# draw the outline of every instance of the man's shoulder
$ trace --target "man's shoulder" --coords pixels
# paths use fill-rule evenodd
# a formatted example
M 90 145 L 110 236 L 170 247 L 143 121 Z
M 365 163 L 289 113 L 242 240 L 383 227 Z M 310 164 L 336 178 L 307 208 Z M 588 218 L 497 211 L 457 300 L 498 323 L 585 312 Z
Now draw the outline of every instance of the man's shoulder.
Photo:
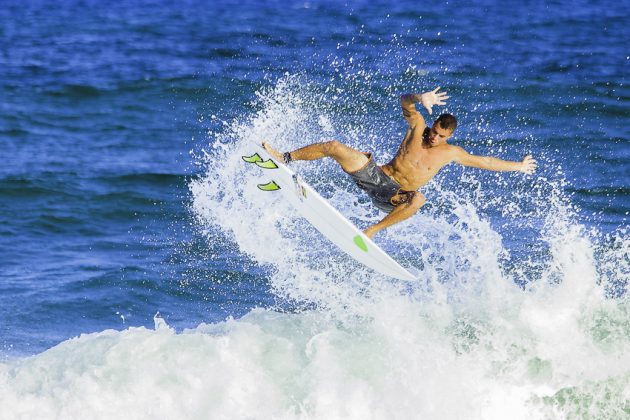
M 462 147 L 454 145 L 448 144 L 443 144 L 434 148 L 436 152 L 440 155 L 444 162 L 447 163 L 455 161 L 456 162 L 463 158 L 467 153 Z
M 451 155 L 457 155 L 463 153 L 461 152 L 466 153 L 464 149 L 462 147 L 446 143 L 433 148 L 437 151 Z

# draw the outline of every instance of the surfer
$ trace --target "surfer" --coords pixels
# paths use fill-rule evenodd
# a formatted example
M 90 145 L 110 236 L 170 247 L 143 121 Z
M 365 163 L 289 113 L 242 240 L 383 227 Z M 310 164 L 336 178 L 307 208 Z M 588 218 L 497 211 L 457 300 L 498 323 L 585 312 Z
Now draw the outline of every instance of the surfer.
M 457 119 L 451 114 L 442 114 L 434 122 L 431 128 L 427 127 L 425 120 L 417 110 L 415 104 L 420 103 L 431 116 L 433 105 L 444 105 L 449 96 L 439 88 L 420 94 L 405 94 L 401 96 L 402 113 L 409 126 L 396 155 L 388 164 L 377 166 L 372 154 L 358 151 L 335 140 L 312 144 L 290 152 L 281 153 L 265 142 L 263 146 L 271 155 L 287 164 L 293 161 L 304 160 L 313 160 L 330 157 L 337 161 L 345 172 L 349 174 L 358 186 L 367 192 L 376 207 L 388 214 L 379 222 L 363 231 L 370 239 L 379 231 L 411 217 L 425 204 L 425 196 L 417 190 L 430 181 L 442 167 L 452 162 L 466 166 L 495 171 L 511 171 L 532 174 L 538 165 L 531 155 L 526 155 L 521 162 L 503 160 L 492 157 L 472 155 L 468 153 L 461 147 L 447 143 L 457 127 Z

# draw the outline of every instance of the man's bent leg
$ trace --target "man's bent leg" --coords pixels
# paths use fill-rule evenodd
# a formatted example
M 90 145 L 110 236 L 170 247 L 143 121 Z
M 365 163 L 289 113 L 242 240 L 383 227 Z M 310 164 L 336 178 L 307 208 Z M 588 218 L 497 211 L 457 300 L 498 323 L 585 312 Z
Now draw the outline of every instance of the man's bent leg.
M 379 231 L 402 221 L 412 216 L 425 204 L 426 200 L 423 194 L 419 192 L 415 192 L 410 200 L 397 206 L 386 216 L 378 223 L 364 230 L 365 235 L 371 238 Z
M 326 157 L 330 157 L 339 163 L 344 171 L 351 173 L 361 169 L 369 161 L 366 155 L 335 140 L 325 142 L 315 143 L 296 150 L 289 153 L 291 160 L 314 160 Z M 264 142 L 263 146 L 271 155 L 280 160 L 284 160 L 283 154 L 271 147 L 268 143 Z

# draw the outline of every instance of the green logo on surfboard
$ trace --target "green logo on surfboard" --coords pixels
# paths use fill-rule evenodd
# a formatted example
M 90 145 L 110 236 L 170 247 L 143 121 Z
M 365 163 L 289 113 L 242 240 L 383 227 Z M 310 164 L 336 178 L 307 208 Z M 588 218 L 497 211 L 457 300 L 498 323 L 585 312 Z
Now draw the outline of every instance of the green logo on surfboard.
M 368 248 L 364 241 L 360 235 L 356 235 L 353 239 L 353 241 L 357 247 L 358 247 L 365 252 L 368 252 Z

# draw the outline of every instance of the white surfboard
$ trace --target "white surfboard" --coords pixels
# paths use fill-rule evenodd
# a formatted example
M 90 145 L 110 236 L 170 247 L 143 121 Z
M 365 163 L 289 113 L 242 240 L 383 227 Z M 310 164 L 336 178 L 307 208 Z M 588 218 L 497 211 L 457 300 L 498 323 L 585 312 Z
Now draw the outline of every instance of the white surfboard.
M 417 277 L 412 274 L 400 265 L 355 226 L 295 173 L 282 163 L 271 157 L 261 145 L 254 143 L 255 153 L 250 156 L 243 156 L 243 160 L 265 169 L 265 174 L 271 182 L 257 185 L 262 191 L 275 191 L 294 206 L 303 217 L 328 239 L 356 260 L 380 273 L 402 280 L 417 280 Z

